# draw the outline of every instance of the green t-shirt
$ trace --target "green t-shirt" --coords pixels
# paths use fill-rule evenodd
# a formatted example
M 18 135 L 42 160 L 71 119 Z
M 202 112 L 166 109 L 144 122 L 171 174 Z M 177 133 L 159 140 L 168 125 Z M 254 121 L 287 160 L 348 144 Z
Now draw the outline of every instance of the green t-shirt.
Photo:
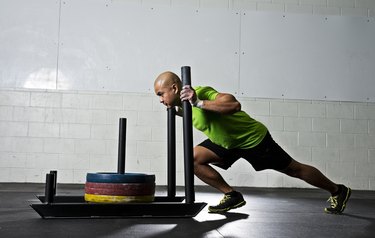
M 205 110 L 193 106 L 192 111 L 192 118 L 194 127 L 202 132 L 214 143 L 228 149 L 238 148 L 243 149 L 251 148 L 259 144 L 265 136 L 267 132 L 267 128 L 261 123 L 252 118 L 244 111 L 240 111 L 233 114 L 225 115 Z M 202 100 L 214 100 L 219 93 L 214 89 L 210 87 L 201 87 L 199 86 L 194 88 L 199 99 Z

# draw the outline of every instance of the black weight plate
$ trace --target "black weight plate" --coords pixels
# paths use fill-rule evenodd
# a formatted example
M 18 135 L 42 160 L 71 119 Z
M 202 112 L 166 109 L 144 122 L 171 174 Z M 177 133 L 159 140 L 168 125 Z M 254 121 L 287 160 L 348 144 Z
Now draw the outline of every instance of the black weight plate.
M 99 183 L 154 183 L 155 181 L 155 175 L 151 175 L 139 173 L 127 173 L 123 174 L 111 173 L 87 173 L 86 180 L 86 182 Z

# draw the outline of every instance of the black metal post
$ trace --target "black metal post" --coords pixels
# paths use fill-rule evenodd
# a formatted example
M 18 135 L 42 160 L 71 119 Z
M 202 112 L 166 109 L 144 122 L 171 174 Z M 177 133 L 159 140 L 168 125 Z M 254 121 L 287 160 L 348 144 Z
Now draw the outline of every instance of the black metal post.
M 176 127 L 175 118 L 176 112 L 175 108 L 172 107 L 167 109 L 168 114 L 167 119 L 167 147 L 168 167 L 167 165 L 168 172 L 167 176 L 168 192 L 168 197 L 170 198 L 174 198 L 176 194 Z
M 124 174 L 125 172 L 125 158 L 126 140 L 126 125 L 127 119 L 125 118 L 120 118 L 119 121 L 119 136 L 118 155 L 118 166 L 117 173 L 120 174 Z
M 194 184 L 194 176 L 193 145 L 193 140 L 192 117 L 192 109 L 191 105 L 189 101 L 182 101 L 183 115 L 183 139 L 184 149 L 185 185 L 185 195 L 186 203 L 190 204 L 194 203 L 195 199 Z M 182 84 L 183 86 L 187 85 L 191 85 L 191 75 L 189 66 L 184 66 L 181 68 L 182 78 Z
M 50 171 L 50 174 L 53 174 L 54 179 L 53 184 L 53 195 L 56 195 L 57 185 L 57 171 L 53 170 L 54 171 Z
M 45 193 L 45 203 L 53 203 L 54 199 L 54 193 L 53 195 L 54 186 L 55 174 L 51 173 L 47 173 L 46 176 Z

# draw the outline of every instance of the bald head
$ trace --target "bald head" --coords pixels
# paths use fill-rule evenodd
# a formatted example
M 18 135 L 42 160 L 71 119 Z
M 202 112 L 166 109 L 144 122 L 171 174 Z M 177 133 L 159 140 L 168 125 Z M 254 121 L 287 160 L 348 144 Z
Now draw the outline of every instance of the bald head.
M 182 85 L 180 78 L 175 74 L 173 72 L 167 71 L 162 73 L 155 79 L 154 86 L 155 93 L 158 97 L 159 95 L 160 102 L 169 107 L 175 106 L 181 104 L 180 98 L 180 94 Z
M 175 73 L 168 71 L 165 72 L 161 73 L 156 79 L 154 83 L 154 87 L 158 86 L 159 87 L 165 87 L 170 86 L 174 84 L 176 84 L 179 90 L 181 89 L 181 80 Z

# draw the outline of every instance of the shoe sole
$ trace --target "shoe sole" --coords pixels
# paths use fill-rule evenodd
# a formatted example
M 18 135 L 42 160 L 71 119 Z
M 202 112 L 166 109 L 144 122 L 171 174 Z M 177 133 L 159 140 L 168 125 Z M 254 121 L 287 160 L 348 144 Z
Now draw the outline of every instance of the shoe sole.
M 340 211 L 330 211 L 326 209 L 328 208 L 325 208 L 325 212 L 331 214 L 342 214 L 342 213 L 346 207 L 346 204 L 351 195 L 351 190 L 352 189 L 348 188 L 348 191 L 347 191 L 345 200 L 343 202 L 343 206 L 342 206 Z
M 233 206 L 223 209 L 210 209 L 209 207 L 209 213 L 221 213 L 229 211 L 229 210 L 238 208 L 244 206 L 246 203 L 246 201 L 243 201 Z

